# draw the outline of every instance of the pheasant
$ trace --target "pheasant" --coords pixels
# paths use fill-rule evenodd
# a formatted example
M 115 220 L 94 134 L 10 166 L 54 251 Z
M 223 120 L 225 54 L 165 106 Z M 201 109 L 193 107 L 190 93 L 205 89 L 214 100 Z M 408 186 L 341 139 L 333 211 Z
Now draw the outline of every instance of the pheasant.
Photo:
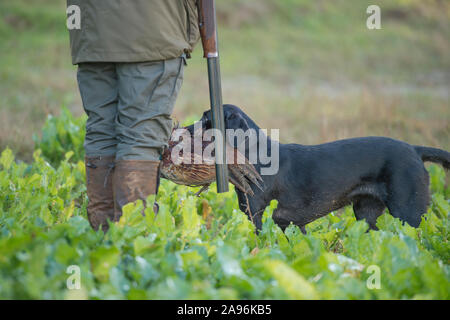
M 209 187 L 210 184 L 216 180 L 214 150 L 209 155 L 204 151 L 212 143 L 210 139 L 206 139 L 206 133 L 202 140 L 201 131 L 191 134 L 185 127 L 185 133 L 189 133 L 190 139 L 183 139 L 179 142 L 174 140 L 175 134 L 175 130 L 180 128 L 174 128 L 168 147 L 164 151 L 162 157 L 160 170 L 162 178 L 168 179 L 175 183 L 190 186 L 203 186 L 197 194 L 198 195 Z M 226 143 L 226 150 L 229 175 L 229 181 L 238 189 L 247 195 L 253 196 L 254 192 L 251 187 L 251 182 L 262 191 L 262 178 L 251 163 L 236 149 Z M 194 138 L 200 139 L 202 146 L 201 150 L 195 150 L 194 145 Z M 189 151 L 184 154 L 184 149 Z

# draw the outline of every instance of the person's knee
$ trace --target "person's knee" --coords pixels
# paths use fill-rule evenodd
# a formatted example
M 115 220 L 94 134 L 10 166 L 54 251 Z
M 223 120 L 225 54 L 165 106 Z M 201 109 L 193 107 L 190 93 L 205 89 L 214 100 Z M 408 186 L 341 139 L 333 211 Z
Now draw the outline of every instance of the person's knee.
M 133 128 L 129 128 L 120 124 L 116 124 L 117 136 L 118 141 L 117 150 L 117 159 L 128 160 L 159 160 L 164 149 L 167 145 L 171 135 L 172 127 L 172 119 L 168 116 L 160 115 L 152 118 L 140 121 L 138 125 L 134 126 Z
M 111 155 L 115 154 L 118 142 L 116 136 L 115 124 L 113 119 L 103 118 L 97 114 L 93 115 L 90 115 L 86 124 L 86 130 L 84 146 L 85 150 L 87 156 L 104 156 Z

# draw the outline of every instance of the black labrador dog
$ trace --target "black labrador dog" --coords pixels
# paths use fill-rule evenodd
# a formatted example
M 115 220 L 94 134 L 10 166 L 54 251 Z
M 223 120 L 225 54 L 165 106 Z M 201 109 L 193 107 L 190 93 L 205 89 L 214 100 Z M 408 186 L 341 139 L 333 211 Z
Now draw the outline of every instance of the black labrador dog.
M 364 137 L 341 140 L 318 145 L 282 144 L 278 142 L 279 156 L 279 171 L 272 175 L 261 175 L 265 186 L 263 191 L 252 185 L 254 196 L 249 196 L 247 201 L 245 194 L 236 189 L 241 211 L 251 215 L 259 231 L 262 225 L 262 213 L 272 199 L 278 200 L 278 206 L 273 215 L 274 221 L 284 230 L 291 222 L 304 230 L 305 225 L 331 212 L 352 203 L 357 220 L 365 219 L 371 229 L 376 229 L 376 221 L 387 206 L 391 215 L 398 218 L 414 227 L 418 227 L 430 201 L 429 192 L 429 178 L 423 162 L 428 161 L 439 163 L 447 169 L 450 169 L 450 153 L 440 149 L 411 145 L 404 142 L 384 137 Z M 260 130 L 255 122 L 235 105 L 224 105 L 225 125 L 227 129 Z M 271 139 L 266 135 L 259 135 L 255 147 L 267 146 L 269 155 L 271 151 Z M 205 111 L 201 119 L 202 129 L 211 129 L 211 111 Z M 266 166 L 261 163 L 258 151 L 257 162 L 253 164 L 259 173 Z M 246 137 L 245 156 L 249 158 L 250 146 Z M 235 147 L 239 147 L 236 141 L 227 141 Z

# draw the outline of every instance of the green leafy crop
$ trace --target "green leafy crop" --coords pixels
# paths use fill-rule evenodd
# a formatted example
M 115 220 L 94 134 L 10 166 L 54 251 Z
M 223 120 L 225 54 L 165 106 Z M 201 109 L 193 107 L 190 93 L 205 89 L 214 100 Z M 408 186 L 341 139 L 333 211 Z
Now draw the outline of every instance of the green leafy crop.
M 84 155 L 83 143 L 84 141 L 86 116 L 75 118 L 68 108 L 63 107 L 60 116 L 56 117 L 52 115 L 49 115 L 42 130 L 42 138 L 34 134 L 33 138 L 37 147 L 42 150 L 42 154 L 52 165 L 56 166 L 64 159 L 64 155 L 69 151 L 73 151 L 72 159 L 76 161 L 83 159 Z
M 86 217 L 86 195 L 81 133 L 84 119 L 74 119 L 65 111 L 61 117 L 49 119 L 32 164 L 15 161 L 12 150 L 3 150 L 0 157 L 0 299 L 326 299 L 450 299 L 449 190 L 445 185 L 445 171 L 437 166 L 430 166 L 432 202 L 419 228 L 415 229 L 386 214 L 378 219 L 379 231 L 369 231 L 365 221 L 356 221 L 350 207 L 310 223 L 305 235 L 293 224 L 283 232 L 270 217 L 277 205 L 276 200 L 265 210 L 262 231 L 257 236 L 254 226 L 239 209 L 235 193 L 219 194 L 209 191 L 196 198 L 192 189 L 163 180 L 157 198 L 161 210 L 155 217 L 150 204 L 142 216 L 143 202 L 127 204 L 120 222 L 111 225 L 107 233 L 92 231 Z M 68 289 L 69 266 L 77 266 L 80 271 L 80 289 Z M 151 204 L 155 200 L 151 196 L 147 201 Z

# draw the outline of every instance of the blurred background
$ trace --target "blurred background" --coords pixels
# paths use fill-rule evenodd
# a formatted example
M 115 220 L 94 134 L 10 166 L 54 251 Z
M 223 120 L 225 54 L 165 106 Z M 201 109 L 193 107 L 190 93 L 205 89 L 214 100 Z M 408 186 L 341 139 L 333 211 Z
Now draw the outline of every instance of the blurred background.
M 382 135 L 404 140 L 413 144 L 421 144 L 450 149 L 450 104 L 449 97 L 450 75 L 450 0 L 217 0 L 224 103 L 237 104 L 263 128 L 280 128 L 280 142 L 294 142 L 304 144 L 316 144 L 343 138 L 370 135 Z M 34 145 L 32 134 L 39 134 L 48 114 L 58 115 L 64 105 L 77 117 L 83 113 L 76 81 L 76 67 L 71 65 L 68 34 L 66 27 L 65 0 L 0 0 L 0 150 L 8 146 L 14 150 L 20 160 L 30 160 Z M 206 64 L 202 57 L 201 45 L 198 44 L 186 69 L 184 84 L 177 102 L 174 117 L 183 122 L 187 117 L 198 118 L 209 106 Z M 374 3 L 381 7 L 381 30 L 366 29 L 367 7 Z

